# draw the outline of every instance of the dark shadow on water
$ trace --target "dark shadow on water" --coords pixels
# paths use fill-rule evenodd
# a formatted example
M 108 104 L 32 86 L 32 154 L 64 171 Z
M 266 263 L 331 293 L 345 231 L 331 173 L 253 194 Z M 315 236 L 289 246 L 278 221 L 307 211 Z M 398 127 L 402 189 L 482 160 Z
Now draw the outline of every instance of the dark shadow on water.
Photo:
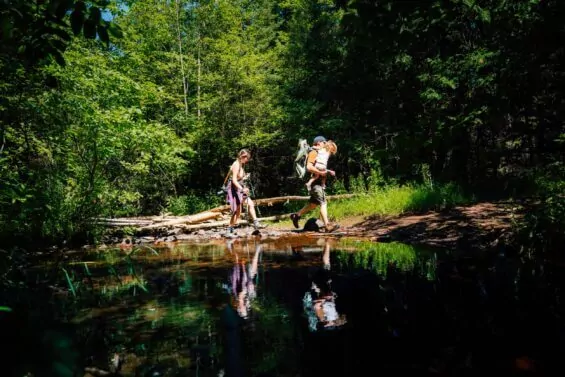
M 488 372 L 507 375 L 548 375 L 559 366 L 565 347 L 564 303 L 560 296 L 565 284 L 563 267 L 543 262 L 524 262 L 490 252 L 480 258 L 423 250 L 397 243 L 382 244 L 356 240 L 309 239 L 299 244 L 262 243 L 229 240 L 225 245 L 179 245 L 154 252 L 138 250 L 127 257 L 120 249 L 76 255 L 64 265 L 76 294 L 71 294 L 66 276 L 58 273 L 54 293 L 10 289 L 1 291 L 2 304 L 16 308 L 12 313 L 0 312 L 0 324 L 5 343 L 12 345 L 2 375 L 21 376 L 25 370 L 34 370 L 37 376 L 63 376 L 69 368 L 95 367 L 107 371 L 114 366 L 110 360 L 117 355 L 122 376 L 248 376 L 397 375 L 404 372 L 414 375 L 481 376 Z M 45 275 L 37 268 L 34 281 Z

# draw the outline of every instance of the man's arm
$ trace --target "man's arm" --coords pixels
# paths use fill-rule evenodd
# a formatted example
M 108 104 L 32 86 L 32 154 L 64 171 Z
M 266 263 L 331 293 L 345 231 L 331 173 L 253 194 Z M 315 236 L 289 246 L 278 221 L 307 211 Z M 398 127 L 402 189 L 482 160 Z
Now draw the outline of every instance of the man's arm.
M 317 153 L 316 151 L 310 151 L 308 155 L 306 167 L 307 171 L 311 173 L 321 175 L 319 176 L 324 176 L 326 175 L 326 171 L 322 171 L 316 168 L 315 164 Z

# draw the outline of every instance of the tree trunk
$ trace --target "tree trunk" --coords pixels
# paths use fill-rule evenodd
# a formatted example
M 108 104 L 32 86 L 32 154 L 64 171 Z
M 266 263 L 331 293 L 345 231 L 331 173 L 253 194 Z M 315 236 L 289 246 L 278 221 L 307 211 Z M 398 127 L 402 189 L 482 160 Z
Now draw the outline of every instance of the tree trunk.
M 180 26 L 180 0 L 176 0 L 176 5 L 177 7 L 176 12 L 177 32 L 179 49 L 179 53 L 182 79 L 183 91 L 185 110 L 185 115 L 188 115 L 188 85 L 185 72 L 182 45 L 182 38 Z

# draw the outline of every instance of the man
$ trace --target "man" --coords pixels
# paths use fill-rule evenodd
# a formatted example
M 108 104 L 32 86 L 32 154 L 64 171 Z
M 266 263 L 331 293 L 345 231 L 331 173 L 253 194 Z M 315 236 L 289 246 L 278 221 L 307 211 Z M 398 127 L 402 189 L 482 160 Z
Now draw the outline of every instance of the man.
M 307 171 L 318 176 L 311 186 L 309 203 L 296 213 L 291 214 L 291 219 L 295 228 L 299 228 L 299 220 L 304 214 L 313 210 L 318 206 L 320 206 L 320 213 L 324 226 L 326 232 L 332 232 L 339 228 L 339 224 L 330 224 L 328 217 L 327 204 L 325 192 L 325 188 L 323 185 L 322 178 L 329 174 L 335 177 L 335 172 L 331 170 L 322 171 L 316 168 L 315 165 L 317 153 L 317 149 L 323 148 L 327 140 L 322 136 L 316 136 L 313 141 L 313 150 L 308 153 L 306 167 Z

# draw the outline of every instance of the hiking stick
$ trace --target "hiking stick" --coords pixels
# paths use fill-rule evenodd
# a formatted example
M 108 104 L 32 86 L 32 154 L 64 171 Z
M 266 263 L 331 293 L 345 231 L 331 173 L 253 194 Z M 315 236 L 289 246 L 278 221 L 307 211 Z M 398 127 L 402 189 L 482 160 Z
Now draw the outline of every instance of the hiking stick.
M 256 198 L 255 192 L 254 185 L 252 181 L 251 176 L 248 178 L 249 184 L 249 185 L 251 192 L 253 198 Z M 258 206 L 256 206 L 256 211 L 259 216 L 261 216 L 261 213 Z

